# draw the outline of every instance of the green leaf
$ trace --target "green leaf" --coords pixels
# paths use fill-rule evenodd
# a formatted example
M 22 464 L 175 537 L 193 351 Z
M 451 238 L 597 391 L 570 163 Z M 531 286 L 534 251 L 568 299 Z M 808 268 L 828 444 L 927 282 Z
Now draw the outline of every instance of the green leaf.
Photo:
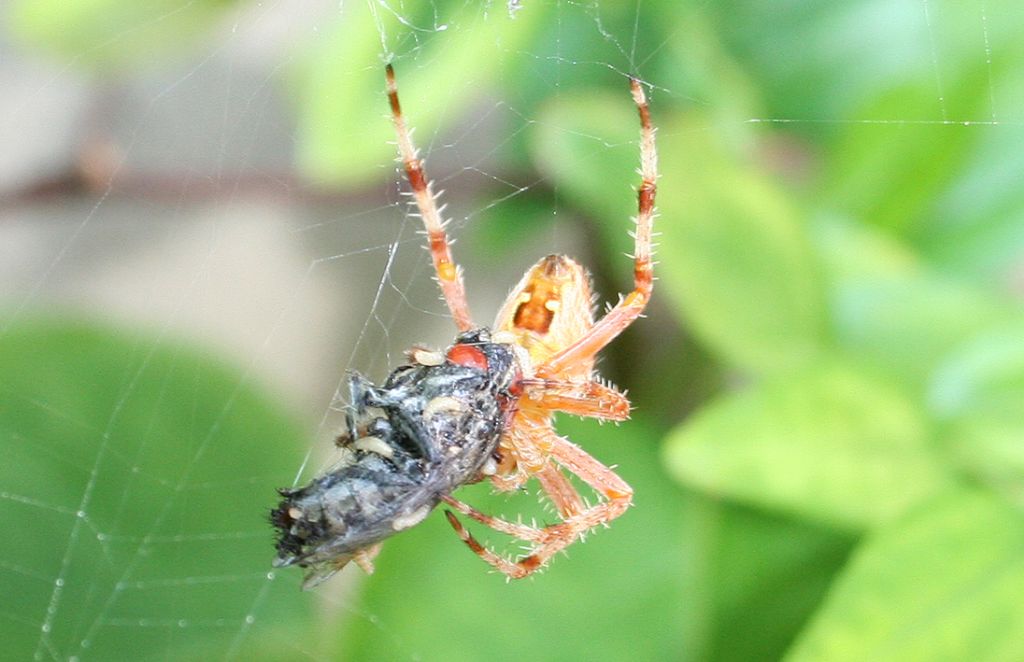
M 875 379 L 841 363 L 825 363 L 805 372 L 767 382 L 746 392 L 728 395 L 702 410 L 670 435 L 666 449 L 668 467 L 680 481 L 712 493 L 852 530 L 875 526 L 898 515 L 943 487 L 949 481 L 930 450 L 921 411 L 902 393 L 884 380 Z
M 143 3 L 136 0 L 16 0 L 9 10 L 12 31 L 21 38 L 72 59 L 77 63 L 98 66 L 136 67 L 155 64 L 155 59 L 173 50 L 186 50 L 215 25 L 216 20 L 235 5 L 234 0 L 194 0 L 184 3 L 179 0 L 149 0 Z
M 928 218 L 925 214 L 938 196 L 953 180 L 982 132 L 980 127 L 964 127 L 960 122 L 944 124 L 937 108 L 936 93 L 933 81 L 916 79 L 904 87 L 893 89 L 856 115 L 868 121 L 851 123 L 835 146 L 835 157 L 831 159 L 833 182 L 822 189 L 823 203 L 855 218 L 902 233 Z M 979 88 L 975 99 L 977 105 L 949 110 L 956 119 L 977 119 L 981 110 L 983 88 Z M 982 85 L 986 79 L 983 71 L 974 72 L 974 87 Z
M 936 201 L 933 215 L 914 237 L 914 242 L 932 263 L 939 265 L 948 272 L 969 276 L 982 285 L 1000 282 L 1011 282 L 1024 249 L 1024 189 L 1017 185 L 1018 174 L 1024 170 L 1024 126 L 1014 123 L 987 126 L 969 163 L 965 164 L 962 176 Z M 1024 64 L 1018 70 L 1019 79 L 1016 89 L 1024 89 Z
M 373 3 L 345 3 L 343 15 L 312 48 L 297 71 L 298 127 L 298 165 L 317 183 L 355 185 L 376 179 L 383 163 L 390 165 L 396 157 L 395 136 L 384 91 L 384 59 L 394 50 L 400 53 L 411 50 L 427 64 L 413 67 L 410 59 L 400 57 L 395 64 L 403 110 L 408 124 L 416 130 L 415 140 L 421 149 L 429 149 L 433 138 L 467 116 L 469 109 L 498 78 L 507 53 L 514 52 L 546 15 L 544 8 L 527 5 L 512 18 L 504 11 L 489 10 L 484 5 L 451 3 L 440 14 L 426 3 L 408 15 L 388 10 Z
M 627 232 L 637 211 L 636 187 L 640 179 L 636 171 L 639 166 L 639 122 L 627 81 L 623 78 L 619 95 L 605 89 L 559 95 L 542 108 L 531 136 L 530 146 L 538 167 L 555 185 L 559 195 L 597 220 L 604 239 L 612 245 L 628 250 L 632 247 Z M 652 110 L 657 121 L 657 107 L 652 99 Z M 629 261 L 623 266 L 632 268 Z
M 933 6 L 926 39 L 923 33 L 916 39 L 920 59 L 918 71 L 909 71 L 889 87 L 852 111 L 849 123 L 844 124 L 841 137 L 835 142 L 829 162 L 828 184 L 822 189 L 824 205 L 919 242 L 931 243 L 937 230 L 942 235 L 964 223 L 962 219 L 944 214 L 945 194 L 976 165 L 979 148 L 997 131 L 1004 142 L 1020 134 L 990 126 L 1006 111 L 1000 100 L 1015 98 L 1019 93 L 1024 53 L 1019 35 L 1024 24 L 1017 4 L 1009 0 L 980 4 L 944 0 Z M 963 25 L 985 25 L 985 47 L 980 49 Z M 1020 149 L 1009 148 L 1011 160 Z M 936 224 L 936 216 L 944 217 L 940 226 Z M 992 190 L 990 179 L 985 188 Z
M 663 217 L 660 259 L 664 288 L 703 342 L 737 365 L 761 373 L 783 372 L 817 358 L 828 343 L 822 278 L 803 224 L 804 220 L 783 192 L 751 168 L 742 167 L 710 141 L 712 133 L 701 132 L 699 124 L 685 124 L 664 143 L 660 209 Z
M 818 121 L 843 117 L 860 101 L 896 77 L 916 76 L 922 64 L 931 64 L 934 46 L 929 50 L 928 33 L 921 28 L 922 17 L 920 8 L 910 2 L 900 1 L 871 4 L 856 0 L 840 0 L 824 3 L 754 3 L 741 0 L 724 0 L 706 6 L 714 19 L 713 31 L 718 33 L 747 73 L 761 83 L 759 91 L 765 106 L 760 117 L 794 120 L 786 130 L 806 134 L 826 134 L 832 126 Z M 800 48 L 780 48 L 780 44 L 798 44 Z M 940 0 L 930 3 L 934 11 Z
M 873 661 L 1016 660 L 1024 658 L 1024 610 L 1020 597 L 1024 591 L 1024 515 L 990 494 L 958 492 L 933 501 L 911 516 L 876 533 L 863 544 L 836 585 L 825 606 L 791 652 L 789 660 Z
M 816 228 L 816 238 L 829 273 L 831 311 L 837 342 L 845 353 L 914 388 L 921 387 L 947 354 L 976 334 L 1014 318 L 1015 310 L 1010 303 L 978 287 L 951 279 L 933 271 L 900 243 L 869 227 L 837 222 L 820 222 Z
M 942 437 L 951 454 L 960 465 L 1019 502 L 1024 502 L 1024 401 L 1024 324 L 1017 323 L 979 335 L 951 354 L 935 373 L 930 383 L 929 400 L 932 410 L 941 423 Z
M 669 296 L 686 322 L 707 346 L 737 365 L 760 373 L 790 369 L 816 355 L 827 341 L 820 277 L 799 215 L 781 191 L 713 142 L 714 134 L 696 117 L 674 123 L 659 107 L 656 93 L 651 100 L 654 121 L 660 124 L 659 149 L 661 160 L 656 231 L 661 232 L 657 289 Z M 624 219 L 636 214 L 636 199 L 625 187 L 636 184 L 638 122 L 627 95 L 562 96 L 542 113 L 533 147 L 541 166 L 569 199 L 602 221 L 602 230 L 610 244 L 630 250 L 623 227 Z
M 1024 319 L 1015 324 L 995 329 L 971 339 L 950 356 L 934 374 L 930 391 L 930 403 L 937 416 L 946 420 L 967 414 L 991 414 L 995 416 L 1018 417 L 1024 426 Z
M 835 310 L 837 334 L 843 348 L 909 383 L 916 383 L 933 370 L 945 353 L 970 336 L 1008 317 L 1012 311 L 1002 307 L 995 298 L 970 286 L 936 277 L 923 277 L 900 281 L 869 280 L 846 283 L 836 291 Z
M 710 644 L 708 654 L 699 659 L 744 661 L 779 659 L 823 600 L 833 578 L 844 565 L 852 545 L 852 538 L 828 529 L 732 504 L 719 502 L 705 507 L 712 512 L 689 533 L 700 541 L 698 548 L 707 562 L 708 604 L 696 606 L 707 614 Z M 695 600 L 699 596 L 691 595 L 686 600 Z M 742 630 L 745 636 L 735 635 Z
M 209 636 L 205 657 L 222 657 L 247 630 L 309 616 L 294 581 L 269 581 L 272 535 L 265 513 L 275 500 L 273 487 L 289 484 L 301 458 L 295 446 L 303 437 L 301 429 L 243 376 L 209 356 L 163 338 L 126 334 L 93 325 L 43 321 L 13 325 L 0 339 L 0 487 L 0 517 L 9 531 L 3 556 L 4 602 L 0 615 L 0 638 L 10 659 L 30 659 L 35 651 L 62 658 L 88 654 L 99 659 L 137 659 Z

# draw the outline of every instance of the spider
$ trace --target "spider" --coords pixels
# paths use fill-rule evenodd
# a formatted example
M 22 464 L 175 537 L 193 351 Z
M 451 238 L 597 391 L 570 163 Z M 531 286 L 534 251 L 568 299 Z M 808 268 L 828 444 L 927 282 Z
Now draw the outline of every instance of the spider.
M 325 579 L 352 560 L 372 573 L 372 559 L 384 538 L 421 522 L 439 502 L 447 503 L 446 517 L 464 543 L 486 562 L 509 578 L 527 577 L 591 529 L 620 517 L 631 504 L 633 491 L 617 474 L 553 430 L 556 411 L 613 422 L 628 419 L 631 406 L 624 394 L 601 381 L 594 372 L 595 355 L 643 313 L 653 289 L 652 235 L 657 173 L 657 154 L 646 96 L 637 78 L 629 81 L 640 120 L 640 182 L 634 235 L 634 289 L 595 322 L 588 272 L 565 255 L 547 255 L 529 269 L 501 307 L 491 330 L 475 325 L 470 316 L 461 270 L 453 260 L 441 211 L 402 114 L 393 67 L 386 66 L 387 94 L 397 135 L 398 150 L 427 239 L 437 282 L 458 331 L 455 342 L 444 354 L 417 347 L 409 351 L 410 364 L 397 368 L 380 388 L 358 375 L 351 376 L 347 429 L 338 440 L 343 459 L 305 488 L 279 490 L 284 499 L 270 515 L 278 534 L 276 566 L 296 564 L 308 568 L 307 587 Z M 488 479 L 498 491 L 518 490 L 535 477 L 561 520 L 541 528 L 490 516 L 451 496 L 462 485 Z M 529 553 L 510 559 L 479 543 L 454 512 L 529 544 Z M 599 495 L 597 504 L 587 505 L 566 473 L 575 475 Z

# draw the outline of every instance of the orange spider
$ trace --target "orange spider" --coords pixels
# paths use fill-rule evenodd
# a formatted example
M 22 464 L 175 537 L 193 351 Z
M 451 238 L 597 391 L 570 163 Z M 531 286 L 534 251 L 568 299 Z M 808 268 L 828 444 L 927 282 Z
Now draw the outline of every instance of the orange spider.
M 513 390 L 519 397 L 509 406 L 510 418 L 500 436 L 496 463 L 481 471 L 499 491 L 516 490 L 534 476 L 553 503 L 562 521 L 541 529 L 489 516 L 447 494 L 440 497 L 449 507 L 497 531 L 525 541 L 533 547 L 528 554 L 512 561 L 480 544 L 451 511 L 446 511 L 448 520 L 465 543 L 485 561 L 512 579 L 524 577 L 545 565 L 551 557 L 591 529 L 619 517 L 630 505 L 633 491 L 617 474 L 553 430 L 553 416 L 555 411 L 612 421 L 626 420 L 631 408 L 624 394 L 600 382 L 594 371 L 595 355 L 644 312 L 653 288 L 652 238 L 657 172 L 655 138 L 645 94 L 638 79 L 630 78 L 631 93 L 639 112 L 641 130 L 638 211 L 635 221 L 634 289 L 598 321 L 594 322 L 589 275 L 579 263 L 564 255 L 546 255 L 526 273 L 499 311 L 493 327 L 492 342 L 512 344 L 518 359 L 520 375 Z M 465 333 L 475 328 L 467 306 L 461 270 L 453 261 L 441 213 L 401 112 L 393 68 L 386 66 L 387 90 L 401 157 L 418 211 L 424 223 L 437 280 L 459 332 Z M 600 503 L 587 507 L 564 472 L 574 474 L 601 496 Z
M 629 417 L 630 405 L 624 394 L 599 382 L 593 371 L 595 355 L 643 312 L 653 288 L 651 241 L 657 171 L 654 135 L 643 90 L 635 78 L 630 83 L 641 121 L 641 175 L 635 236 L 634 290 L 595 323 L 588 274 L 579 264 L 564 255 L 548 255 L 530 269 L 499 311 L 493 331 L 472 324 L 460 271 L 452 259 L 439 208 L 402 116 L 393 71 L 387 66 L 387 86 L 401 157 L 425 228 L 438 282 L 460 333 L 444 354 L 416 347 L 408 353 L 410 363 L 397 367 L 380 387 L 352 373 L 346 431 L 337 439 L 341 459 L 305 487 L 279 489 L 283 500 L 269 514 L 277 533 L 275 566 L 298 565 L 307 569 L 304 587 L 316 586 L 353 560 L 369 573 L 382 540 L 419 523 L 442 501 L 455 510 L 497 531 L 530 543 L 531 552 L 514 561 L 479 544 L 450 510 L 445 515 L 463 540 L 481 558 L 512 579 L 529 575 L 590 529 L 619 517 L 631 503 L 632 489 L 612 471 L 554 431 L 552 417 L 556 411 L 618 422 Z M 539 529 L 486 515 L 450 495 L 457 487 L 488 478 L 499 491 L 516 490 L 534 476 L 554 504 L 562 521 Z M 600 502 L 587 507 L 565 472 L 575 475 L 599 494 Z

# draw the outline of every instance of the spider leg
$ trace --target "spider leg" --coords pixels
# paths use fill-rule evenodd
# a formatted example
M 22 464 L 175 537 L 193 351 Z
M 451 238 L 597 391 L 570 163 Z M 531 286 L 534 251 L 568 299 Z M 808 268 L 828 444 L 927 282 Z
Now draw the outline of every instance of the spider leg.
M 615 421 L 622 421 L 629 418 L 630 404 L 625 395 L 613 388 L 595 381 L 578 382 L 540 379 L 525 379 L 520 382 L 524 389 L 523 397 L 528 406 L 536 406 L 549 411 L 558 411 L 584 417 Z
M 491 482 L 495 489 L 501 492 L 512 492 L 521 488 L 530 478 L 529 474 L 519 471 L 514 471 L 508 475 L 497 474 L 490 476 Z
M 568 525 L 563 523 L 541 528 L 512 522 L 488 515 L 450 496 L 446 496 L 441 499 L 459 512 L 496 531 L 540 546 L 554 537 L 564 536 Z M 547 463 L 535 474 L 542 488 L 552 501 L 564 521 L 585 511 L 583 501 L 576 489 L 560 469 L 552 463 Z M 478 542 L 452 513 L 448 512 L 445 516 L 463 541 L 486 562 L 509 576 L 521 576 L 522 570 L 515 562 L 509 560 Z M 544 434 L 553 435 L 553 431 L 549 429 Z M 530 475 L 524 472 L 522 476 L 526 480 Z M 493 481 L 501 476 L 491 476 Z
M 594 527 L 607 523 L 621 515 L 632 502 L 632 488 L 613 472 L 574 444 L 552 433 L 546 441 L 550 446 L 550 454 L 561 466 L 577 476 L 601 495 L 604 501 L 584 509 L 575 487 L 558 471 L 559 479 L 552 479 L 549 472 L 547 479 L 557 490 L 568 489 L 575 496 L 560 504 L 558 492 L 549 492 L 560 510 L 576 509 L 563 522 L 540 529 L 510 522 L 489 516 L 451 498 L 444 500 L 462 513 L 495 530 L 536 544 L 530 553 L 513 561 L 480 544 L 450 510 L 445 512 L 449 522 L 469 548 L 490 565 L 511 578 L 522 578 L 541 568 L 555 555 Z M 541 479 L 546 491 L 549 487 Z M 581 505 L 577 509 L 573 501 Z
M 595 381 L 575 382 L 560 380 L 527 379 L 519 381 L 524 390 L 520 401 L 526 411 L 520 412 L 513 426 L 514 433 L 506 435 L 502 440 L 503 456 L 516 459 L 508 468 L 489 477 L 497 490 L 505 492 L 518 489 L 535 475 L 564 518 L 574 509 L 578 512 L 581 501 L 575 490 L 556 469 L 548 471 L 549 444 L 545 440 L 554 436 L 550 421 L 551 411 L 559 411 L 579 416 L 615 421 L 627 420 L 631 407 L 625 395 L 613 388 Z
M 524 577 L 537 568 L 527 568 L 522 566 L 523 560 L 513 562 L 479 543 L 451 511 L 445 511 L 446 518 L 466 545 L 486 562 L 510 578 L 520 578 Z
M 568 368 L 590 359 L 642 314 L 650 298 L 653 287 L 652 228 L 655 211 L 656 181 L 658 176 L 654 129 L 651 124 L 647 100 L 639 81 L 633 77 L 631 81 L 632 94 L 639 112 L 641 127 L 640 151 L 641 155 L 641 183 L 638 190 L 638 213 L 635 220 L 636 226 L 634 233 L 634 289 L 590 329 L 572 344 L 553 356 L 543 365 L 538 367 L 538 375 L 560 375 Z
M 496 531 L 528 542 L 541 543 L 548 537 L 545 533 L 545 529 L 508 521 L 504 519 L 488 515 L 461 501 L 449 496 L 443 496 L 442 500 L 457 511 L 486 526 Z M 450 522 L 455 515 L 448 516 Z
M 551 499 L 563 519 L 576 515 L 584 510 L 582 499 L 574 487 L 556 466 L 549 464 L 536 474 L 542 487 Z M 442 500 L 457 511 L 501 533 L 532 542 L 542 542 L 551 535 L 545 532 L 558 526 L 541 529 L 519 523 L 515 523 L 496 517 L 488 515 L 465 503 L 446 494 Z
M 541 487 L 551 500 L 558 511 L 563 520 L 580 514 L 584 509 L 584 502 L 578 492 L 559 467 L 552 464 L 548 464 L 536 474 Z
M 582 531 L 609 522 L 622 514 L 632 504 L 633 489 L 613 471 L 591 456 L 578 446 L 564 438 L 556 436 L 551 448 L 552 457 L 562 466 L 604 497 L 606 501 L 596 504 L 577 516 L 570 519 Z
M 437 279 L 444 298 L 459 330 L 466 331 L 473 327 L 466 299 L 464 285 L 460 269 L 453 261 L 447 236 L 444 229 L 446 224 L 436 203 L 436 196 L 423 168 L 423 161 L 419 158 L 401 111 L 393 67 L 389 63 L 386 67 L 387 93 L 395 127 L 400 154 L 417 207 L 424 224 Z
M 606 524 L 624 513 L 632 501 L 632 488 L 613 472 L 574 444 L 563 438 L 555 436 L 551 449 L 551 455 L 560 464 L 581 479 L 606 499 L 557 525 L 544 529 L 551 534 L 547 540 L 536 547 L 526 556 L 519 558 L 507 569 L 495 566 L 513 578 L 521 578 L 543 567 L 551 558 L 598 525 Z

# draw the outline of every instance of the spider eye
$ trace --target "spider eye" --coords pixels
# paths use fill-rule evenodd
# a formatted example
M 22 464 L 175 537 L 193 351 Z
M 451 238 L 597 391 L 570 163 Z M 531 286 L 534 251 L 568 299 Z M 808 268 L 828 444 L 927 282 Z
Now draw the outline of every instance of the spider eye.
M 488 370 L 488 360 L 482 350 L 475 346 L 466 344 L 456 344 L 451 347 L 447 353 L 448 360 L 455 364 L 478 369 L 485 372 Z

